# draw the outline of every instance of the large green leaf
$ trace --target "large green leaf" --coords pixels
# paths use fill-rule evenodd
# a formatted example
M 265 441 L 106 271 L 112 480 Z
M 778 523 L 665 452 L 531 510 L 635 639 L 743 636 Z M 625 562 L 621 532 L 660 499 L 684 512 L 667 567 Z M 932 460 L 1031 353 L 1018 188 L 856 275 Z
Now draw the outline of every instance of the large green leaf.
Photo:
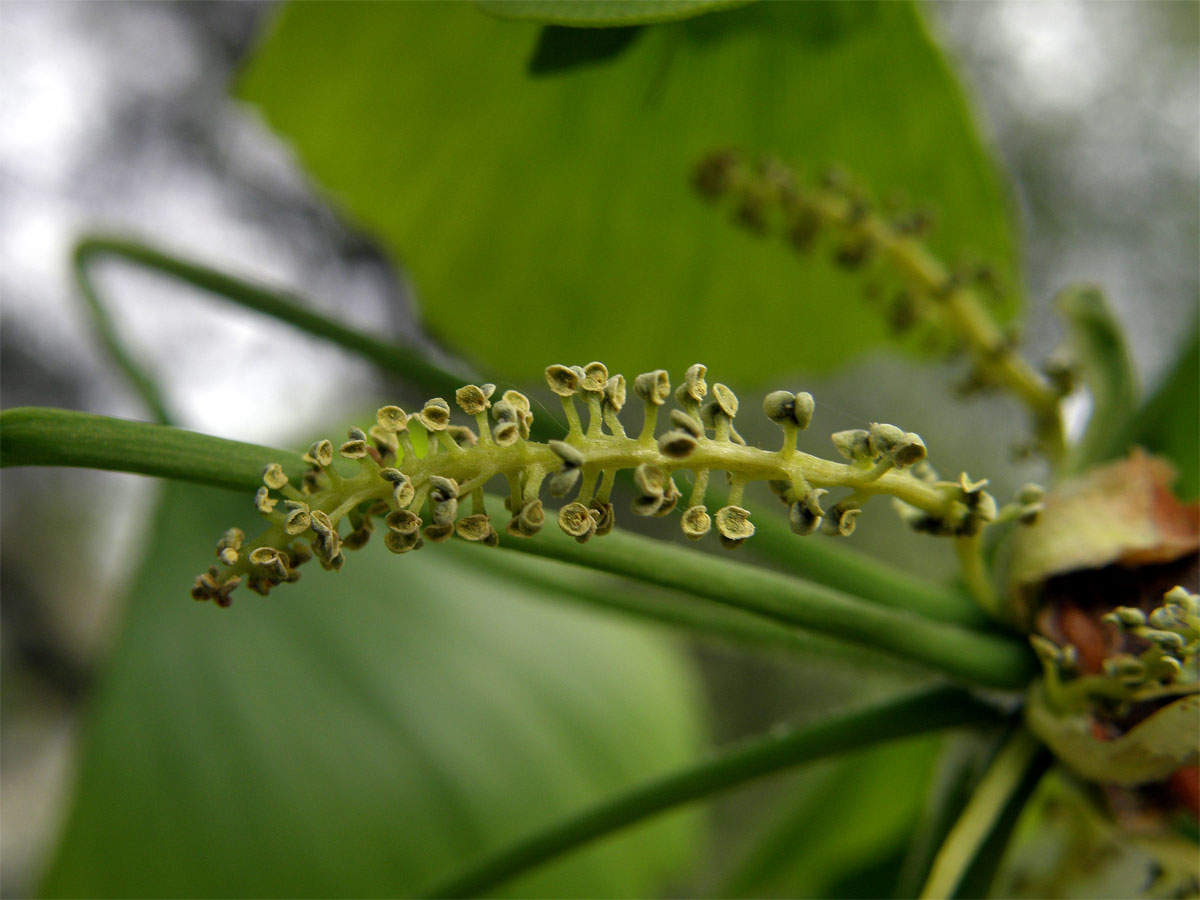
M 830 366 L 888 338 L 882 317 L 859 298 L 861 284 L 826 261 L 800 262 L 779 245 L 738 232 L 690 193 L 687 176 L 698 159 L 715 148 L 731 145 L 779 154 L 815 170 L 834 160 L 878 193 L 936 206 L 940 225 L 932 244 L 951 259 L 964 253 L 994 261 L 1001 275 L 1014 275 L 1015 251 L 1005 194 L 974 130 L 962 92 L 909 3 L 762 3 L 647 27 L 603 65 L 552 67 L 552 74 L 528 72 L 543 28 L 537 23 L 498 20 L 465 3 L 309 4 L 287 6 L 247 71 L 241 90 L 291 142 L 317 180 L 411 270 L 429 326 L 455 348 L 512 377 L 532 377 L 549 362 L 600 359 L 628 373 L 660 366 L 678 370 L 699 359 L 734 382 L 767 382 L 775 373 Z
M 547 603 L 518 585 L 454 563 L 456 547 L 438 547 L 396 559 L 375 540 L 335 575 L 318 570 L 266 599 L 246 592 L 227 611 L 188 599 L 189 572 L 207 564 L 209 538 L 243 515 L 248 501 L 195 486 L 168 486 L 121 636 L 93 706 L 74 803 L 43 891 L 52 896 L 394 896 L 410 892 L 482 851 L 633 782 L 691 759 L 698 738 L 690 684 L 675 657 L 643 634 L 604 618 Z M 654 892 L 694 843 L 696 820 L 674 816 L 583 852 L 510 886 L 515 896 L 626 895 Z

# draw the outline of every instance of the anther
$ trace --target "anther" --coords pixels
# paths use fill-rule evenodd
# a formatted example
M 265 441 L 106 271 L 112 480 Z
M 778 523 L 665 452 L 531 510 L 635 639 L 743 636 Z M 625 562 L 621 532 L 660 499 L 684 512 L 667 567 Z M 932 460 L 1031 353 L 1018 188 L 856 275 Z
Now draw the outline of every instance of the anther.
M 273 463 L 266 466 L 263 471 L 263 483 L 268 489 L 279 490 L 287 484 L 289 480 L 287 475 L 283 471 L 281 465 L 277 463 Z
M 660 369 L 652 372 L 640 374 L 634 381 L 634 394 L 645 402 L 658 406 L 663 405 L 670 396 L 670 389 L 669 374 L 664 370 Z
M 425 405 L 417 417 L 421 424 L 430 432 L 439 432 L 445 430 L 450 421 L 450 411 L 449 404 L 442 398 L 436 397 L 427 401 Z
M 571 397 L 579 390 L 580 379 L 574 370 L 566 366 L 556 364 L 546 367 L 545 376 L 551 391 L 562 397 Z
M 702 505 L 696 505 L 685 510 L 681 519 L 681 527 L 685 536 L 691 540 L 698 540 L 710 531 L 712 524 L 712 519 L 707 513 L 706 507 Z
M 485 394 L 481 387 L 474 385 L 465 385 L 457 390 L 455 397 L 457 403 L 464 413 L 473 416 L 483 412 L 490 407 L 489 394 Z

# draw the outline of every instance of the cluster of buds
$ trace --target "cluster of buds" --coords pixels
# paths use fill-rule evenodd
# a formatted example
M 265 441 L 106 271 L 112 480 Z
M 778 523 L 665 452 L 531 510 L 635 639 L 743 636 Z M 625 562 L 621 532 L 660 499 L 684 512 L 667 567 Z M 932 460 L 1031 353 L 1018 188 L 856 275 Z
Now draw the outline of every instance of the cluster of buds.
M 511 389 L 496 400 L 494 385 L 465 385 L 454 400 L 476 427 L 453 424 L 450 403 L 435 397 L 412 415 L 395 406 L 382 407 L 368 431 L 353 427 L 336 452 L 331 440 L 316 441 L 303 457 L 308 467 L 295 485 L 279 465 L 267 466 L 253 504 L 270 527 L 249 543 L 241 531 L 231 528 L 217 545 L 217 565 L 196 580 L 193 596 L 227 606 L 231 590 L 242 581 L 260 594 L 299 577 L 298 567 L 314 557 L 325 569 L 340 570 L 347 552 L 364 546 L 382 518 L 387 549 L 400 554 L 455 537 L 495 547 L 502 539 L 486 509 L 484 487 L 495 477 L 508 481 L 506 535 L 523 539 L 538 534 L 545 522 L 541 486 L 554 498 L 571 498 L 557 511 L 558 528 L 581 543 L 608 533 L 614 524 L 613 488 L 618 471 L 631 470 L 636 493 L 631 506 L 635 515 L 665 517 L 680 508 L 684 536 L 697 541 L 715 529 L 723 547 L 738 548 L 756 532 L 742 498 L 747 483 L 764 480 L 787 505 L 793 531 L 849 536 L 866 501 L 876 494 L 892 495 L 918 529 L 946 535 L 972 534 L 997 514 L 994 500 L 964 475 L 958 482 L 939 482 L 924 462 L 926 446 L 919 436 L 886 423 L 833 435 L 834 445 L 847 462 L 832 462 L 797 450 L 797 437 L 813 420 L 814 400 L 807 392 L 774 391 L 765 397 L 762 411 L 784 434 L 778 450 L 749 446 L 734 425 L 740 402 L 730 387 L 708 383 L 706 366 L 693 364 L 673 393 L 667 371 L 640 374 L 631 385 L 644 410 L 639 435 L 627 434 L 620 418 L 627 401 L 626 379 L 595 361 L 585 366 L 552 365 L 546 369 L 546 384 L 560 398 L 569 428 L 561 440 L 531 441 L 532 408 L 527 396 Z M 726 473 L 729 484 L 727 502 L 710 515 L 705 499 L 713 471 Z M 825 511 L 821 498 L 838 487 L 849 493 Z M 660 410 L 673 396 L 676 404 L 659 434 Z M 355 475 L 341 471 L 334 462 L 338 457 L 359 467 Z M 686 498 L 677 478 L 691 483 Z M 417 428 L 426 441 L 413 443 Z
M 778 233 L 797 252 L 809 252 L 825 234 L 833 263 L 844 270 L 869 270 L 866 294 L 875 303 L 887 297 L 883 317 L 897 334 L 922 327 L 927 346 L 965 352 L 971 368 L 959 387 L 963 393 L 1000 387 L 1011 390 L 1032 409 L 1039 442 L 1052 456 L 1062 451 L 1058 402 L 1074 388 L 1073 365 L 1055 361 L 1043 372 L 1036 371 L 1019 356 L 1017 334 L 996 322 L 993 308 L 1002 304 L 1007 294 L 994 267 L 973 261 L 947 267 L 929 252 L 923 240 L 934 219 L 927 211 L 886 212 L 875 207 L 864 192 L 837 168 L 826 171 L 811 185 L 801 184 L 791 169 L 772 157 L 752 161 L 734 150 L 720 150 L 707 155 L 694 170 L 693 184 L 703 199 L 731 206 L 734 223 L 756 234 Z

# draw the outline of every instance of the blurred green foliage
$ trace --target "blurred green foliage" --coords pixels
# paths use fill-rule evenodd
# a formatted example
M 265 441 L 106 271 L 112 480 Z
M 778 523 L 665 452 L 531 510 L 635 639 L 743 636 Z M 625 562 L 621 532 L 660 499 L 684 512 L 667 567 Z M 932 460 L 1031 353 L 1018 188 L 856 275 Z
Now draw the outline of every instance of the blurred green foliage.
M 780 373 L 827 368 L 889 338 L 882 316 L 860 299 L 861 285 L 826 261 L 804 266 L 776 246 L 736 232 L 690 193 L 688 173 L 703 155 L 727 144 L 777 153 L 815 173 L 829 163 L 842 164 L 876 193 L 933 205 L 940 224 L 932 244 L 949 258 L 987 258 L 1008 283 L 1018 283 L 1012 224 L 1003 188 L 976 132 L 961 90 L 910 3 L 836 3 L 760 3 L 640 29 L 601 65 L 554 67 L 548 75 L 529 72 L 545 34 L 539 23 L 498 20 L 467 4 L 299 4 L 286 7 L 246 74 L 240 89 L 293 144 L 311 173 L 345 211 L 375 234 L 412 274 L 425 320 L 446 345 L 511 378 L 534 378 L 548 361 L 603 359 L 613 371 L 678 370 L 700 359 L 734 383 L 761 384 Z M 593 28 L 577 39 L 594 48 Z

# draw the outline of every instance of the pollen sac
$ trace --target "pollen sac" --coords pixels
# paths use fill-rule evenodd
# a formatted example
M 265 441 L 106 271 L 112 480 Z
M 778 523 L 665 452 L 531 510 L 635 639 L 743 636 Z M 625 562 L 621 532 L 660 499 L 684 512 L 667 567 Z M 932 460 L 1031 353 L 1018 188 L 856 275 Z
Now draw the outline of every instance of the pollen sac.
M 380 408 L 377 412 L 377 425 L 388 432 L 395 433 L 407 431 L 408 416 L 404 410 L 393 405 Z
M 274 509 L 278 501 L 270 497 L 266 486 L 258 488 L 255 496 L 254 503 L 257 510 L 264 515 L 271 513 Z
M 664 499 L 661 494 L 644 494 L 637 497 L 632 501 L 631 506 L 632 511 L 636 515 L 647 517 L 655 515 L 661 507 Z
M 424 538 L 432 543 L 440 543 L 448 540 L 455 534 L 455 527 L 453 521 L 445 523 L 438 523 L 436 522 L 425 527 L 422 533 Z
M 545 376 L 551 391 L 563 397 L 570 397 L 579 391 L 580 383 L 580 377 L 572 368 L 561 365 L 551 365 L 546 368 Z
M 708 390 L 705 378 L 708 369 L 702 364 L 693 364 L 685 374 L 685 382 L 676 390 L 676 397 L 682 405 L 697 404 L 705 398 Z
M 491 406 L 489 399 L 490 394 L 485 394 L 481 387 L 474 385 L 467 385 L 458 389 L 455 396 L 456 402 L 465 414 L 473 416 L 483 412 Z
M 646 463 L 642 463 L 634 470 L 633 477 L 635 484 L 643 494 L 662 496 L 664 492 L 664 486 L 667 478 L 665 470 L 659 466 Z
M 548 491 L 552 497 L 561 497 L 566 496 L 580 480 L 580 469 L 572 466 L 566 466 L 551 476 L 548 482 Z
M 711 531 L 712 521 L 705 506 L 699 505 L 690 507 L 684 511 L 681 521 L 681 527 L 684 534 L 689 540 L 698 540 Z
M 464 448 L 474 447 L 477 443 L 477 437 L 473 430 L 467 426 L 452 424 L 447 427 L 446 432 L 457 446 Z
M 613 503 L 593 499 L 589 505 L 589 513 L 595 522 L 595 535 L 599 537 L 609 534 L 614 526 L 615 516 Z
M 822 488 L 811 490 L 805 497 L 796 500 L 789 506 L 789 522 L 792 532 L 802 536 L 812 534 L 821 525 L 824 512 L 819 504 L 820 499 L 827 491 Z
M 843 457 L 854 462 L 869 461 L 872 457 L 868 431 L 861 429 L 852 429 L 834 433 L 831 437 L 834 446 Z
M 269 489 L 278 490 L 285 486 L 288 482 L 288 477 L 283 471 L 281 466 L 277 463 L 272 463 L 264 468 L 262 477 L 264 485 Z
M 691 455 L 696 449 L 698 445 L 697 439 L 688 431 L 674 429 L 664 433 L 658 440 L 659 451 L 664 455 L 672 459 L 683 459 Z
M 355 551 L 360 549 L 368 543 L 373 530 L 368 524 L 362 527 L 356 528 L 345 536 L 342 540 L 342 547 L 347 550 Z
M 755 527 L 749 520 L 750 512 L 742 507 L 730 505 L 723 507 L 716 512 L 714 519 L 716 527 L 720 535 L 729 541 L 737 542 L 736 546 L 750 537 L 755 533 Z
M 328 440 L 322 440 L 312 444 L 309 449 L 306 455 L 306 460 L 324 468 L 330 467 L 333 461 L 333 448 L 332 443 Z
M 843 501 L 833 507 L 826 516 L 822 529 L 824 533 L 831 535 L 850 536 L 855 529 L 857 518 L 861 512 L 861 507 L 856 504 Z
M 509 405 L 520 414 L 529 414 L 531 411 L 531 405 L 527 396 L 520 392 L 515 390 L 506 390 L 502 396 L 501 401 Z
M 664 370 L 660 369 L 651 372 L 638 375 L 634 381 L 634 394 L 645 402 L 658 406 L 663 405 L 670 396 L 670 387 L 669 374 Z
M 415 495 L 415 489 L 409 477 L 398 469 L 388 467 L 380 470 L 380 476 L 394 486 L 393 493 L 393 500 L 398 506 L 403 507 L 411 503 Z
M 384 428 L 377 423 L 369 428 L 367 433 L 374 442 L 376 447 L 384 454 L 395 454 L 399 445 L 394 433 Z
M 717 411 L 731 419 L 736 416 L 739 406 L 738 398 L 728 387 L 720 383 L 715 383 L 712 389 L 712 404 L 715 404 L 714 415 Z
M 541 499 L 534 499 L 524 503 L 520 510 L 506 526 L 507 532 L 515 536 L 528 537 L 537 534 L 543 526 L 545 518 Z
M 588 537 L 595 529 L 596 523 L 592 518 L 587 507 L 577 501 L 564 505 L 560 510 L 558 516 L 558 525 L 563 532 L 575 538 Z
M 582 466 L 585 460 L 584 456 L 580 450 L 573 446 L 563 441 L 555 440 L 549 440 L 548 445 L 549 449 L 562 459 L 565 467 L 572 468 L 577 468 Z
M 673 511 L 681 495 L 671 476 L 669 474 L 666 479 L 662 496 L 662 500 L 658 508 L 653 514 L 657 517 L 664 517 Z
M 454 479 L 436 475 L 432 475 L 429 480 L 431 487 L 429 497 L 435 504 L 458 498 L 458 484 Z
M 468 541 L 479 542 L 486 540 L 494 531 L 489 518 L 486 514 L 475 514 L 464 517 L 455 524 L 455 530 L 458 536 Z
M 411 510 L 401 509 L 389 513 L 385 519 L 385 525 L 391 531 L 403 534 L 416 534 L 423 523 L 421 518 Z
M 217 544 L 217 557 L 224 565 L 234 565 L 238 559 L 238 552 L 244 540 L 244 533 L 236 527 L 227 530 Z
M 285 520 L 284 529 L 290 535 L 298 535 L 308 530 L 311 523 L 311 517 L 308 505 L 297 501 L 286 501 L 285 505 L 289 511 Z
M 430 432 L 439 432 L 446 429 L 450 421 L 450 411 L 449 404 L 442 398 L 436 397 L 427 401 L 421 412 L 417 414 L 418 421 Z
M 888 460 L 898 468 L 904 468 L 925 458 L 926 448 L 921 438 L 913 433 L 904 431 L 896 426 L 880 423 L 875 423 L 870 426 L 868 434 L 868 444 L 872 457 L 882 457 Z
M 394 553 L 401 554 L 418 548 L 422 542 L 419 531 L 401 532 L 391 530 L 384 537 L 384 543 L 388 550 Z
M 686 432 L 696 439 L 702 438 L 704 434 L 703 425 L 687 412 L 677 409 L 672 409 L 669 416 L 671 424 L 676 428 Z
M 285 559 L 278 549 L 271 547 L 259 547 L 249 554 L 249 561 L 264 570 L 272 580 L 283 581 L 288 578 L 289 570 Z
M 310 510 L 311 527 L 314 533 L 320 536 L 334 533 L 333 524 L 327 513 L 319 509 Z
M 764 398 L 763 406 L 764 412 L 771 421 L 780 426 L 795 426 L 803 430 L 809 426 L 814 412 L 815 404 L 811 394 L 807 392 L 793 393 L 781 390 L 772 392 Z
M 431 523 L 438 526 L 445 525 L 453 525 L 457 516 L 458 508 L 458 503 L 457 499 L 452 498 L 433 504 L 431 507 L 430 513 Z
M 617 413 L 621 412 L 625 403 L 627 394 L 625 377 L 619 373 L 610 377 L 607 381 L 604 390 L 604 402 Z
M 339 452 L 345 459 L 358 459 L 365 458 L 368 454 L 367 434 L 358 428 L 350 428 L 348 434 L 349 440 L 340 445 Z
M 603 393 L 609 378 L 607 367 L 602 362 L 594 361 L 584 367 L 581 382 L 581 386 L 583 390 L 594 393 Z

